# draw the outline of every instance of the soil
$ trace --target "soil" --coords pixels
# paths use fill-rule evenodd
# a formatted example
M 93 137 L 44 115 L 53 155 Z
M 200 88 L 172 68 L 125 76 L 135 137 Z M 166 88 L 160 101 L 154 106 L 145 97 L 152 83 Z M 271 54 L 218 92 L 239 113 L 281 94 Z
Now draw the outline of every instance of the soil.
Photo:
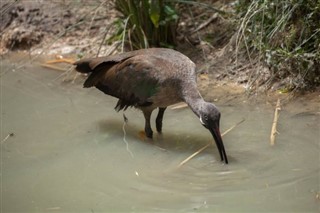
M 115 9 L 113 1 L 57 0 L 51 1 L 33 0 L 35 1 L 22 0 L 18 1 L 10 1 L 1 5 L 1 22 L 0 29 L 1 33 L 0 56 L 13 51 L 24 51 L 33 56 L 44 55 L 48 58 L 57 57 L 76 57 L 80 56 L 91 57 L 113 54 L 119 51 L 119 43 L 107 44 L 102 42 L 116 30 L 113 24 L 120 15 Z M 225 18 L 226 14 L 220 14 L 210 8 L 197 5 L 185 5 L 183 10 L 192 12 L 182 14 L 179 21 L 178 34 L 179 45 L 177 49 L 188 56 L 196 63 L 199 76 L 199 87 L 203 95 L 210 100 L 228 102 L 233 100 L 244 101 L 251 99 L 267 100 L 275 103 L 277 98 L 292 100 L 292 93 L 286 93 L 284 81 L 267 82 L 270 77 L 270 71 L 259 62 L 250 62 L 245 54 L 239 54 L 236 48 L 236 36 L 234 23 Z M 221 10 L 232 13 L 232 0 L 207 0 L 205 2 Z M 308 98 L 316 101 L 310 101 L 315 108 L 319 107 L 320 88 L 313 92 L 308 92 Z
M 47 1 L 35 1 L 21 0 L 1 5 L 1 11 L 5 11 L 1 15 L 2 22 L 0 27 L 1 31 L 1 42 L 0 51 L 1 55 L 16 50 L 26 50 L 33 54 L 44 54 L 48 55 L 57 54 L 63 54 L 90 53 L 94 52 L 94 47 L 99 46 L 101 39 L 101 32 L 105 31 L 105 26 L 109 26 L 117 18 L 117 14 L 113 7 L 112 1 L 105 1 L 101 3 L 98 1 L 86 1 L 82 0 L 74 1 L 63 0 Z

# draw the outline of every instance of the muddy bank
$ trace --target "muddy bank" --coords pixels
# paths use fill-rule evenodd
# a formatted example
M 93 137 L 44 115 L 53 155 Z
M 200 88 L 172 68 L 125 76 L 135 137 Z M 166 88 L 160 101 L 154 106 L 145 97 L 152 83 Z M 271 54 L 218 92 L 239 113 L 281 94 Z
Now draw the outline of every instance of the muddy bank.
M 234 106 L 238 105 L 240 106 L 245 105 L 253 107 L 256 106 L 267 106 L 271 108 L 275 107 L 278 98 L 281 100 L 281 104 L 284 109 L 292 113 L 311 113 L 319 114 L 320 98 L 320 91 L 300 93 L 283 93 L 279 91 L 275 91 L 259 92 L 253 93 L 247 90 L 244 84 L 236 83 L 230 80 L 215 80 L 220 73 L 204 73 L 198 72 L 198 87 L 203 97 L 207 100 L 223 106 Z M 50 72 L 59 74 L 58 79 L 46 79 L 49 81 L 57 81 L 62 85 L 69 84 L 71 85 L 76 84 L 81 86 L 86 76 L 80 75 L 74 70 L 74 66 L 67 63 L 61 63 L 49 64 L 48 62 L 57 59 L 56 55 L 43 55 L 31 56 L 23 52 L 12 52 L 1 57 L 3 60 L 12 63 L 13 71 L 23 70 L 25 66 L 30 66 L 30 64 L 38 69 L 41 69 L 45 72 Z M 77 56 L 75 55 L 70 55 L 65 59 L 76 60 Z M 198 65 L 198 69 L 202 68 Z
M 2 9 L 1 17 L 2 21 L 1 26 L 1 37 L 0 54 L 4 54 L 10 51 L 21 50 L 25 50 L 31 54 L 64 54 L 89 52 L 90 48 L 97 46 L 97 41 L 103 39 L 99 37 L 104 31 L 106 26 L 110 25 L 116 18 L 116 12 L 111 1 L 100 2 L 96 1 L 55 1 L 43 2 L 24 0 L 20 1 L 2 4 L 1 11 Z
M 111 36 L 117 29 L 113 23 L 117 20 L 119 16 L 114 7 L 113 1 L 63 1 L 59 0 L 47 2 L 42 2 L 24 0 L 15 2 L 3 4 L 1 8 L 2 14 L 0 53 L 2 55 L 11 51 L 24 50 L 32 58 L 41 55 L 48 57 L 54 57 L 54 55 L 71 56 L 75 58 L 84 57 L 92 57 L 113 54 L 121 51 L 120 42 L 108 43 L 104 42 L 105 38 Z M 229 93 L 242 94 L 247 98 L 251 95 L 255 97 L 265 95 L 273 100 L 279 93 L 286 93 L 281 96 L 291 96 L 287 87 L 290 78 L 284 79 L 274 79 L 270 82 L 271 72 L 261 62 L 250 63 L 245 53 L 237 52 L 235 40 L 235 28 L 234 24 L 206 7 L 192 6 L 187 5 L 185 11 L 192 10 L 192 14 L 182 13 L 179 21 L 178 34 L 179 43 L 177 49 L 191 58 L 197 65 L 197 70 L 204 83 L 200 83 L 200 88 L 212 88 L 216 91 L 223 86 L 231 85 L 226 97 L 231 97 Z M 214 6 L 227 11 L 232 11 L 232 1 L 213 1 Z M 320 88 L 315 88 L 315 94 L 320 93 Z M 210 98 L 210 89 L 204 89 Z M 303 93 L 295 93 L 296 97 Z

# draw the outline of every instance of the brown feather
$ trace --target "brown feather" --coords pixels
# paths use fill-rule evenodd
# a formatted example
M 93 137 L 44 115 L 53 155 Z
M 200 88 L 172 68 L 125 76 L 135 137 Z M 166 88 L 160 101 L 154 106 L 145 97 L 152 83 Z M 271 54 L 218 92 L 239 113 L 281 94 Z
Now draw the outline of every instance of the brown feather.
M 152 105 L 155 108 L 160 106 L 162 107 L 182 101 L 181 87 L 180 82 L 193 81 L 195 77 L 194 68 L 194 64 L 186 57 L 172 50 L 157 48 L 152 48 L 148 49 L 143 49 L 115 55 L 90 59 L 84 59 L 75 63 L 77 71 L 84 73 L 91 73 L 85 82 L 83 87 L 90 87 L 94 86 L 106 94 L 119 98 L 116 108 L 118 110 L 125 109 L 129 106 L 143 107 Z M 176 72 L 181 70 L 181 72 Z

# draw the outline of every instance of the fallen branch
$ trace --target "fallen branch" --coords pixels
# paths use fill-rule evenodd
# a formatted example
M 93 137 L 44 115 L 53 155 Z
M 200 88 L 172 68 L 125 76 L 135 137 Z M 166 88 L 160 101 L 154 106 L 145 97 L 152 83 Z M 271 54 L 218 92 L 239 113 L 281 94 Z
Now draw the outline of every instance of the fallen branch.
M 66 58 L 60 57 L 58 58 L 57 56 L 57 59 L 51 60 L 46 61 L 46 64 L 61 63 L 63 63 L 74 64 L 75 60 L 73 59 Z
M 207 148 L 212 144 L 213 144 L 212 141 L 211 142 L 207 144 L 203 147 L 201 148 L 197 151 L 181 162 L 178 166 L 178 168 L 179 168 L 190 160 L 197 155 Z M 222 133 L 221 136 L 222 137 L 228 133 L 233 129 L 239 125 L 246 120 L 244 119 L 242 119 L 242 120 L 231 127 Z
M 196 29 L 191 32 L 191 34 L 195 34 L 194 33 L 199 31 L 205 27 L 209 24 L 214 20 L 218 18 L 218 13 L 214 13 L 209 19 L 197 27 Z
M 41 64 L 42 67 L 44 67 L 56 70 L 61 71 L 68 71 L 66 69 L 56 66 L 49 64 Z
M 245 121 L 244 117 L 242 120 L 235 124 L 231 127 L 225 131 L 221 134 L 222 137 L 228 133 L 233 129 Z
M 270 138 L 270 144 L 272 147 L 275 143 L 275 135 L 278 134 L 277 127 L 278 120 L 279 116 L 279 111 L 281 110 L 280 103 L 280 99 L 278 99 L 277 102 L 274 115 L 274 119 L 272 125 L 271 133 Z
M 9 138 L 14 136 L 14 133 L 12 133 L 8 134 L 1 142 L 1 145 L 4 144 L 5 141 Z
M 177 104 L 171 106 L 170 109 L 175 110 L 175 109 L 179 109 L 188 107 L 189 106 L 185 103 L 181 102 Z

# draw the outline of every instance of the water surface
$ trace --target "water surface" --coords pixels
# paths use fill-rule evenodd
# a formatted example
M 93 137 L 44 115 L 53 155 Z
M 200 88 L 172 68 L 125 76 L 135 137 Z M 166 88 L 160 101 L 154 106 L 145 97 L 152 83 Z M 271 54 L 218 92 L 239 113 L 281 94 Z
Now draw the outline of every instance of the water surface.
M 255 105 L 248 103 L 226 104 L 217 104 L 222 113 L 221 130 L 225 130 L 244 118 L 245 122 L 238 126 L 223 138 L 230 164 L 225 165 L 220 162 L 216 147 L 212 146 L 178 169 L 179 163 L 212 140 L 209 132 L 203 128 L 194 114 L 187 108 L 176 110 L 167 110 L 164 119 L 163 136 L 155 133 L 153 142 L 142 140 L 138 133 L 144 126 L 144 117 L 137 109 L 128 109 L 125 114 L 129 121 L 124 125 L 122 113 L 116 113 L 113 109 L 117 100 L 94 89 L 83 89 L 81 85 L 83 78 L 77 78 L 76 83 L 63 83 L 59 77 L 61 72 L 45 69 L 34 63 L 28 63 L 17 69 L 17 62 L 3 60 L 1 68 L 1 176 L 1 212 L 320 212 L 319 196 L 320 186 L 320 133 L 319 111 L 309 111 L 299 107 L 295 113 L 283 109 L 280 113 L 278 128 L 280 134 L 276 136 L 276 146 L 270 147 L 269 140 L 274 108 L 267 105 Z

